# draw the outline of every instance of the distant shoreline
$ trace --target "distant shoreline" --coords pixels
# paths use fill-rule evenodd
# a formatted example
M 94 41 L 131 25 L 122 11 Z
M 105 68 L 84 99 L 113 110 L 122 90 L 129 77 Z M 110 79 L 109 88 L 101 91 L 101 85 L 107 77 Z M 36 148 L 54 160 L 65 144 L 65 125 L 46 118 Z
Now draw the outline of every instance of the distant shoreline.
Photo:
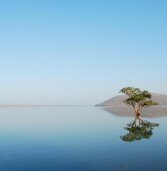
M 22 108 L 27 107 L 25 108 L 30 107 L 30 108 L 33 107 L 63 107 L 67 106 L 68 107 L 72 107 L 77 106 L 75 107 L 79 106 L 77 107 L 82 106 L 94 106 L 92 105 L 0 105 L 0 108 Z

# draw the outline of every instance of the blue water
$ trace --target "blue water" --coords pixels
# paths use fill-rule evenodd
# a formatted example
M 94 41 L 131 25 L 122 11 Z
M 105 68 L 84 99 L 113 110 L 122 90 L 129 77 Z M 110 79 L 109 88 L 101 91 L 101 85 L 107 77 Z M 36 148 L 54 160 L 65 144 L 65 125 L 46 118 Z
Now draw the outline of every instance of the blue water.
M 159 127 L 154 129 L 152 137 L 149 139 L 144 139 L 137 141 L 129 142 L 125 142 L 121 140 L 120 136 L 126 133 L 125 127 L 127 123 L 134 119 L 130 117 L 120 117 L 106 111 L 98 107 L 85 107 L 87 106 L 77 107 L 68 106 L 64 107 L 36 107 L 0 108 L 0 171 L 127 171 L 162 171 L 167 170 L 167 147 L 166 149 L 167 141 L 167 117 L 153 118 L 146 119 L 150 121 L 160 123 Z

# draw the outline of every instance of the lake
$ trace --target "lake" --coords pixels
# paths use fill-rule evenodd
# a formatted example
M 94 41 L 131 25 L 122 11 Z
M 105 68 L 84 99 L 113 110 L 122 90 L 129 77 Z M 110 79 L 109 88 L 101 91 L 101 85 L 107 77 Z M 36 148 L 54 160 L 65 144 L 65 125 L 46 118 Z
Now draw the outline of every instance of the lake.
M 167 147 L 166 149 L 167 141 L 167 116 L 145 118 L 144 120 L 160 124 L 159 126 L 153 129 L 149 138 L 143 138 L 129 142 L 122 140 L 120 136 L 124 136 L 128 131 L 124 129 L 129 122 L 133 121 L 133 116 L 125 117 L 112 114 L 112 111 L 106 110 L 100 107 L 86 106 L 54 106 L 48 107 L 8 107 L 0 108 L 0 170 L 3 171 L 127 171 L 162 171 L 167 170 Z

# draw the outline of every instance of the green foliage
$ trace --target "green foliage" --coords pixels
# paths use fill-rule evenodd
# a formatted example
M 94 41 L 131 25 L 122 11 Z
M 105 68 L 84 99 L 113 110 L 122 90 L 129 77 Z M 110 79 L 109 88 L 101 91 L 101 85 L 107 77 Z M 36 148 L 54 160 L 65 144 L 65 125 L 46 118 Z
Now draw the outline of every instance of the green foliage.
M 142 91 L 138 88 L 130 87 L 126 87 L 122 89 L 121 88 L 120 93 L 124 93 L 128 98 L 123 101 L 128 105 L 130 105 L 134 107 L 135 109 L 140 110 L 144 107 L 152 106 L 154 105 L 158 105 L 158 103 L 153 101 L 151 96 L 151 95 L 152 94 L 147 91 Z
M 145 139 L 149 139 L 153 134 L 153 131 L 154 127 L 158 127 L 160 125 L 156 123 L 152 123 L 147 121 L 143 121 L 138 125 L 137 126 L 135 121 L 126 125 L 128 126 L 124 129 L 128 131 L 128 133 L 122 136 L 121 137 L 122 140 L 127 142 L 131 142 L 137 140 Z
M 120 93 L 123 93 L 130 97 L 133 97 L 135 93 L 136 94 L 139 94 L 141 92 L 139 88 L 130 87 L 126 87 L 122 89 L 121 88 Z

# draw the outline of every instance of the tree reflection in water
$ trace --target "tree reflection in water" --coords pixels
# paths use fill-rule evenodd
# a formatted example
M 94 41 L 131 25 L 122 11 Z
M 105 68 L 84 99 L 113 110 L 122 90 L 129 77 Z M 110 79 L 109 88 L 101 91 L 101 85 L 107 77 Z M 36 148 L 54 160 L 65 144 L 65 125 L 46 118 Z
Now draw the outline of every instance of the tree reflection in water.
M 120 136 L 123 141 L 130 142 L 137 140 L 145 139 L 149 139 L 153 134 L 153 130 L 154 128 L 159 126 L 159 124 L 158 123 L 154 123 L 142 120 L 143 119 L 138 118 L 137 117 L 134 121 L 126 125 L 128 126 L 124 129 L 128 131 L 128 133 L 122 136 Z

